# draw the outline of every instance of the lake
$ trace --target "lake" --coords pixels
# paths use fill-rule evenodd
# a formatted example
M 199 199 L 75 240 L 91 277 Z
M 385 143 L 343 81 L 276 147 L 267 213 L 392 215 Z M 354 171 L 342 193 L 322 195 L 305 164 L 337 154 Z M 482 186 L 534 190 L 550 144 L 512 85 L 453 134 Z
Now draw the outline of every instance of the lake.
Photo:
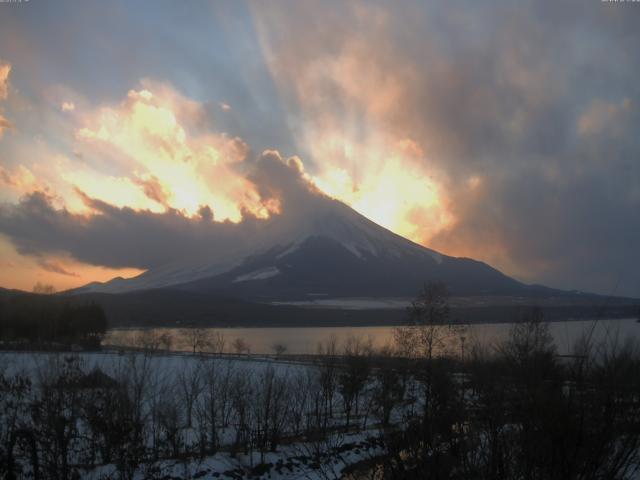
M 396 327 L 373 326 L 375 327 L 294 327 L 272 328 L 208 328 L 207 332 L 223 334 L 227 351 L 231 351 L 231 343 L 240 338 L 249 346 L 251 353 L 264 354 L 273 353 L 275 344 L 285 345 L 287 353 L 298 354 L 316 354 L 318 343 L 328 341 L 333 335 L 340 344 L 350 337 L 354 337 L 371 341 L 376 348 L 393 343 L 393 332 Z M 586 334 L 592 333 L 593 340 L 597 342 L 604 340 L 609 341 L 631 338 L 640 339 L 640 324 L 634 319 L 617 319 L 615 320 L 580 321 L 550 322 L 550 330 L 560 354 L 569 354 L 576 341 Z M 109 331 L 103 342 L 104 346 L 139 346 L 141 336 L 151 333 L 159 335 L 167 334 L 172 338 L 171 349 L 177 351 L 190 351 L 187 335 L 184 330 L 175 328 L 132 329 L 114 329 Z M 463 335 L 466 348 L 475 343 L 490 347 L 498 343 L 507 336 L 513 324 L 503 323 L 499 324 L 476 324 L 465 327 L 465 332 L 451 337 L 450 348 L 457 349 L 461 347 L 460 336 Z

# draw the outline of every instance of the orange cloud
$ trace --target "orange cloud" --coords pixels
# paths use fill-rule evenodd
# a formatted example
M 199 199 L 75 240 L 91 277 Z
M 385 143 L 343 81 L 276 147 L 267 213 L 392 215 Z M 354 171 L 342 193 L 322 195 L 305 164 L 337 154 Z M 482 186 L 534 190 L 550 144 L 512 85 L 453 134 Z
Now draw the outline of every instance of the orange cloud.
M 126 99 L 118 105 L 103 107 L 84 116 L 85 126 L 77 129 L 77 139 L 82 145 L 101 152 L 111 158 L 117 158 L 129 175 L 120 188 L 111 188 L 102 190 L 87 177 L 73 179 L 77 186 L 91 196 L 118 205 L 118 199 L 125 195 L 130 199 L 125 204 L 135 208 L 149 208 L 148 200 L 195 215 L 201 205 L 212 205 L 217 219 L 239 221 L 243 208 L 253 211 L 260 208 L 249 193 L 253 187 L 236 168 L 247 156 L 249 148 L 241 139 L 213 132 L 202 105 L 183 96 L 169 86 L 145 80 L 142 89 L 129 91 Z M 127 193 L 133 187 L 138 188 L 147 200 L 134 199 Z
M 0 114 L 0 139 L 2 138 L 4 130 L 8 129 L 12 127 L 12 124 L 4 117 Z
M 0 60 L 0 100 L 6 100 L 8 96 L 9 84 L 8 80 L 11 70 L 11 64 L 7 63 Z
M 583 136 L 587 136 L 599 133 L 606 130 L 614 132 L 625 127 L 622 117 L 632 109 L 632 101 L 627 98 L 619 103 L 613 103 L 600 100 L 594 100 L 583 114 L 578 118 L 577 125 L 579 134 Z
M 168 200 L 169 194 L 165 188 L 160 182 L 156 176 L 148 175 L 143 178 L 139 178 L 133 181 L 137 184 L 142 187 L 145 195 L 150 199 L 165 207 L 169 205 Z
M 23 165 L 20 165 L 12 172 L 0 165 L 0 182 L 4 183 L 5 185 L 14 189 L 20 193 L 25 193 L 42 188 L 31 170 Z
M 8 98 L 9 86 L 9 81 L 8 81 L 11 70 L 11 65 L 7 63 L 0 60 L 0 101 L 4 101 Z M 0 113 L 0 139 L 2 138 L 4 130 L 11 128 L 12 124 Z

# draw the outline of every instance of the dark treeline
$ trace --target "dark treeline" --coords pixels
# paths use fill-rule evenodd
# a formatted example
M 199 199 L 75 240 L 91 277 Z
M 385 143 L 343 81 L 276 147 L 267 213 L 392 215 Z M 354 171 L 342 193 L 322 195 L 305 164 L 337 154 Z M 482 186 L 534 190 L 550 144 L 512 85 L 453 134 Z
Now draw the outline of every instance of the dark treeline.
M 0 299 L 0 340 L 14 344 L 24 342 L 32 345 L 71 344 L 80 345 L 91 348 L 98 348 L 107 328 L 107 321 L 103 309 L 95 303 L 75 304 L 70 303 L 66 298 L 49 295 L 25 294 L 6 296 Z
M 440 479 L 625 479 L 638 470 L 640 439 L 640 354 L 637 343 L 619 338 L 614 334 L 605 342 L 595 346 L 586 335 L 570 356 L 558 356 L 547 324 L 537 321 L 535 312 L 531 321 L 515 325 L 508 339 L 493 349 L 472 348 L 463 362 L 444 356 L 430 359 L 427 355 L 398 361 L 395 378 L 403 378 L 403 370 L 415 378 L 420 391 L 412 401 L 420 411 L 404 410 L 401 422 L 389 423 L 381 437 L 387 453 L 375 461 L 383 478 Z M 408 400 L 403 386 L 399 386 L 398 398 Z

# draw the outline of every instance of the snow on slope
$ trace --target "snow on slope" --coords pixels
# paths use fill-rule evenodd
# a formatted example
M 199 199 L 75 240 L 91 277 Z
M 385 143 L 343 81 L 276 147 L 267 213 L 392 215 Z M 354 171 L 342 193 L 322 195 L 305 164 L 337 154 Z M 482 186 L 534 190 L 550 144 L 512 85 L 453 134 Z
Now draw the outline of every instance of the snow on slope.
M 277 267 L 268 267 L 263 269 L 257 270 L 237 277 L 232 281 L 235 283 L 246 281 L 255 280 L 262 280 L 273 277 L 281 273 Z

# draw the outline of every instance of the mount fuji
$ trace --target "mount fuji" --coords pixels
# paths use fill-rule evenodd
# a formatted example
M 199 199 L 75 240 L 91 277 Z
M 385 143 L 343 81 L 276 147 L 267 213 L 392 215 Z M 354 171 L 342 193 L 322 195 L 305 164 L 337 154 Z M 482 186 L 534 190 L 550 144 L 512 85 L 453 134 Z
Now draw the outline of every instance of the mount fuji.
M 522 284 L 482 262 L 471 259 L 448 256 L 417 244 L 378 225 L 343 203 L 323 195 L 315 195 L 312 202 L 288 215 L 274 215 L 271 220 L 257 223 L 256 227 L 238 238 L 226 249 L 213 249 L 207 258 L 193 258 L 160 266 L 131 279 L 117 278 L 105 283 L 91 283 L 75 292 L 121 293 L 154 289 L 167 289 L 229 296 L 255 301 L 296 301 L 323 298 L 364 297 L 370 298 L 414 296 L 424 282 L 443 281 L 454 295 L 536 295 L 552 289 Z

